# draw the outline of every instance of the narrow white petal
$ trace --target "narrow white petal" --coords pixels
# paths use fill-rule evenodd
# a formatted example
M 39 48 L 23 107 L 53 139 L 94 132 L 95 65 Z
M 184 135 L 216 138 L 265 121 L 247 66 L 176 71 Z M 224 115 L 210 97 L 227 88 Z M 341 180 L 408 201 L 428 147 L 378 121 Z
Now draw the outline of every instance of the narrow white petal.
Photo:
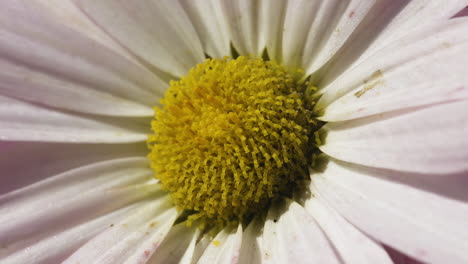
M 210 243 L 197 263 L 202 264 L 222 263 L 231 264 L 235 264 L 239 263 L 239 255 L 241 247 L 242 239 L 242 225 L 239 224 L 236 233 L 224 229 L 214 238 L 212 243 Z
M 325 143 L 319 147 L 323 152 L 337 159 L 368 166 L 405 171 L 434 174 L 460 172 L 468 169 L 468 140 L 466 136 L 468 132 L 468 100 L 422 108 L 411 112 L 383 114 L 366 118 L 327 124 L 318 132 L 326 134 Z
M 337 121 L 351 119 L 393 110 L 408 108 L 417 106 L 468 98 L 468 77 L 466 73 L 466 66 L 468 62 L 468 18 L 459 18 L 441 23 L 396 41 L 391 45 L 381 50 L 363 62 L 355 68 L 347 72 L 326 88 L 315 109 L 316 111 L 323 112 L 320 119 L 327 121 Z
M 159 246 L 162 241 L 171 228 L 177 216 L 177 211 L 171 205 L 167 196 L 164 196 L 158 199 L 148 202 L 147 205 L 141 208 L 120 222 L 115 224 L 85 244 L 66 260 L 63 263 L 97 263 L 101 264 L 112 263 L 145 263 Z
M 375 242 L 370 238 L 365 235 L 355 227 L 348 222 L 325 202 L 320 196 L 320 195 L 312 190 L 313 197 L 308 199 L 305 203 L 304 208 L 314 217 L 337 251 L 344 263 L 349 263 L 372 264 L 376 263 L 383 264 L 391 264 L 393 263 L 383 247 Z
M 436 263 L 464 263 L 468 261 L 467 250 L 468 252 L 468 232 L 465 227 L 468 220 L 468 204 L 463 202 L 409 186 L 392 180 L 388 173 L 334 162 L 330 161 L 323 174 L 312 174 L 312 179 L 315 190 L 344 217 L 361 230 L 376 239 L 406 254 L 425 262 Z
M 59 233 L 36 242 L 24 248 L 20 248 L 16 251 L 0 249 L 0 261 L 5 264 L 31 263 L 42 264 L 59 263 L 72 253 L 88 240 L 109 227 L 113 223 L 117 222 L 127 215 L 132 213 L 133 211 L 139 204 L 139 203 L 114 211 L 110 213 L 76 226 Z
M 138 144 L 72 144 L 41 142 L 23 142 L 5 141 L 0 143 L 0 176 L 2 184 L 0 186 L 0 195 L 39 181 L 66 171 L 97 162 L 114 159 L 129 157 L 144 157 L 148 151 L 146 145 L 142 143 Z
M 37 105 L 6 97 L 0 96 L 0 140 L 7 141 L 25 141 L 89 143 L 121 143 L 145 141 L 149 130 L 149 125 L 140 124 L 138 119 L 130 119 L 105 117 L 101 117 L 62 111 Z
M 254 264 L 261 263 L 262 255 L 262 246 L 261 232 L 263 225 L 263 219 L 260 217 L 256 217 L 248 226 L 243 234 L 242 244 L 241 247 L 239 263 L 244 264 Z
M 181 223 L 172 227 L 170 231 L 156 251 L 152 256 L 147 263 L 150 264 L 156 264 L 160 263 L 169 264 L 185 263 L 190 264 L 191 256 L 192 256 L 196 241 L 200 233 L 199 229 L 186 227 L 186 223 Z M 187 254 L 186 261 L 182 258 Z
M 128 60 L 117 53 L 75 30 L 58 22 L 59 20 L 36 8 L 33 2 L 21 0 L 3 3 L 0 14 L 0 94 L 54 107 L 86 113 L 119 116 L 149 116 L 153 114 L 152 107 L 158 103 L 159 98 L 167 85 L 146 69 Z
M 222 9 L 221 2 L 217 0 L 181 0 L 180 2 L 191 21 L 200 39 L 204 50 L 209 56 L 219 58 L 226 56 L 230 56 L 231 52 L 230 47 L 230 39 L 227 24 Z
M 278 62 L 282 62 L 282 42 L 283 28 L 286 10 L 286 6 L 288 2 L 283 0 L 263 0 L 260 5 L 260 9 L 259 42 L 261 46 L 264 43 L 266 46 L 270 59 Z
M 284 25 L 283 40 L 283 59 L 285 64 L 291 66 L 304 68 L 307 74 L 313 73 L 325 64 L 340 48 L 374 5 L 375 1 L 341 1 L 337 0 L 329 1 L 312 1 L 294 0 L 288 2 Z
M 261 11 L 261 1 L 239 0 L 238 1 L 222 0 L 222 7 L 227 23 L 232 43 L 240 55 L 250 55 L 259 56 L 265 47 L 265 43 L 260 43 L 260 41 L 264 39 L 259 37 L 260 23 L 259 23 Z
M 204 60 L 204 55 L 202 46 L 195 30 L 183 8 L 177 1 L 162 1 L 140 0 L 129 1 L 125 0 L 106 0 L 97 2 L 93 0 L 76 0 L 75 2 L 98 24 L 142 61 L 151 66 L 175 76 L 181 76 L 187 74 L 189 69 Z
M 151 177 L 153 172 L 147 167 L 147 161 L 143 158 L 127 158 L 98 163 L 83 167 L 63 173 L 18 190 L 0 196 L 0 234 L 1 232 L 0 244 L 12 249 L 28 245 L 43 238 L 122 207 L 146 198 L 154 193 L 161 192 L 160 186 L 144 184 Z
M 191 264 L 196 264 L 200 258 L 203 254 L 207 247 L 208 247 L 212 240 L 208 234 L 206 234 L 196 243 L 193 254 L 191 258 Z
M 262 240 L 263 253 L 262 258 L 262 263 L 276 263 L 280 264 L 285 263 L 322 263 L 326 264 L 331 263 L 340 263 L 338 257 L 335 253 L 329 241 L 313 218 L 298 204 L 294 202 L 287 201 L 285 204 L 271 206 L 264 228 Z

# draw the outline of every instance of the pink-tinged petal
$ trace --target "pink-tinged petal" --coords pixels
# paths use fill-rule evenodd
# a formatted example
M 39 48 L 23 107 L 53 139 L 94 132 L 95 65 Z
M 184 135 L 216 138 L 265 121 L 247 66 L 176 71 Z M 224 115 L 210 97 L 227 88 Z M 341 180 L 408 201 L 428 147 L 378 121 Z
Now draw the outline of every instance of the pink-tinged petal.
M 200 230 L 196 228 L 192 227 L 187 227 L 185 223 L 181 223 L 173 226 L 168 234 L 156 251 L 148 261 L 147 264 L 157 264 L 161 263 L 168 264 L 190 264 L 191 262 L 196 242 L 200 234 Z
M 271 207 L 266 220 L 263 232 L 262 241 L 262 263 L 322 263 L 327 264 L 336 263 L 340 263 L 339 257 L 335 253 L 333 248 L 329 241 L 315 220 L 298 203 L 288 201 L 283 203 L 277 204 Z
M 149 169 L 146 158 L 125 158 L 97 163 L 75 169 L 49 178 L 31 185 L 0 196 L 0 234 L 1 232 L 0 243 L 9 250 L 31 244 L 42 239 L 102 215 L 147 198 L 153 194 L 161 191 L 158 185 L 149 185 L 145 183 L 152 178 L 153 171 Z
M 349 121 L 326 124 L 319 132 L 325 137 L 325 143 L 318 147 L 326 154 L 337 159 L 367 166 L 404 171 L 434 174 L 441 173 L 452 173 L 464 171 L 468 169 L 468 117 L 468 100 L 422 108 L 407 112 L 396 112 L 378 115 Z
M 139 206 L 139 202 L 135 204 L 131 205 L 96 218 L 73 227 L 23 247 L 19 248 L 15 251 L 2 248 L 0 250 L 0 260 L 2 264 L 7 264 L 30 263 L 41 264 L 60 263 L 76 250 L 90 239 L 109 227 L 113 223 L 117 222 L 124 218 L 127 215 L 132 213 L 135 208 Z
M 222 10 L 221 2 L 217 0 L 181 0 L 180 3 L 183 7 L 193 25 L 202 44 L 205 53 L 212 57 L 220 58 L 231 55 L 230 44 L 230 37 L 228 32 L 227 23 L 224 17 L 224 14 Z
M 315 110 L 321 113 L 320 119 L 327 121 L 338 121 L 356 118 L 401 109 L 468 98 L 468 76 L 465 71 L 468 63 L 468 18 L 461 18 L 446 21 L 396 41 L 339 78 L 327 88 L 316 106 Z
M 167 85 L 147 69 L 129 60 L 107 47 L 63 24 L 55 17 L 29 1 L 19 0 L 4 3 L 0 11 L 0 94 L 52 107 L 86 113 L 116 116 L 153 116 L 153 111 L 152 107 L 157 104 L 159 99 Z
M 177 215 L 176 209 L 172 207 L 169 197 L 165 196 L 160 197 L 156 200 L 150 201 L 125 219 L 113 225 L 86 243 L 62 263 L 97 263 L 101 264 L 122 263 L 145 263 L 158 248 L 160 244 L 172 227 Z
M 224 229 L 218 234 L 208 246 L 205 250 L 200 258 L 197 263 L 201 264 L 222 263 L 231 264 L 235 264 L 239 263 L 239 255 L 241 247 L 242 239 L 243 232 L 241 223 L 239 224 L 236 232 Z
M 465 227 L 468 220 L 468 204 L 463 201 L 457 200 L 417 188 L 395 181 L 384 171 L 330 161 L 323 172 L 312 174 L 313 191 L 318 192 L 325 201 L 355 226 L 375 239 L 387 245 L 424 262 L 435 263 L 464 263 L 468 261 L 468 232 Z
M 100 117 L 63 111 L 33 104 L 18 100 L 6 97 L 0 96 L 0 140 L 5 141 L 29 141 L 52 142 L 93 143 L 125 143 L 146 141 L 149 131 L 149 120 L 130 119 L 107 117 Z
M 93 0 L 76 0 L 77 5 L 109 34 L 116 39 L 140 60 L 151 67 L 158 69 L 177 77 L 187 74 L 189 69 L 204 60 L 204 53 L 198 36 L 189 18 L 178 1 L 162 1 L 140 0 L 129 1 L 125 0 L 106 0 L 97 2 Z
M 145 144 L 75 144 L 32 142 L 13 142 L 9 141 L 3 142 L 0 141 L 0 166 L 1 170 L 0 175 L 1 180 L 0 191 L 0 195 L 66 171 L 97 162 L 128 157 L 144 157 L 148 151 Z
M 309 214 L 314 217 L 317 222 L 331 242 L 344 263 L 349 263 L 372 264 L 376 263 L 383 264 L 391 264 L 393 263 L 383 247 L 368 237 L 347 221 L 321 198 L 319 193 L 318 193 L 311 189 L 313 196 L 306 201 L 304 207 Z
M 416 0 L 412 1 L 400 0 L 379 0 L 377 3 L 359 25 L 341 48 L 330 61 L 317 80 L 321 87 L 326 86 L 348 69 L 353 67 L 358 64 L 376 51 L 394 40 L 418 30 L 427 26 L 439 23 L 451 17 L 468 4 L 467 0 L 442 1 L 424 0 Z

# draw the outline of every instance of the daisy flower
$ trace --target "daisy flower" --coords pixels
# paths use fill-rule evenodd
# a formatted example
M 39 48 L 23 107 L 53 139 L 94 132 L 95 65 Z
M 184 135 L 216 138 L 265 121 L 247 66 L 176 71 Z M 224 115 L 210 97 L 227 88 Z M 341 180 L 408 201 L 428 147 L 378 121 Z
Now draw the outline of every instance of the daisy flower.
M 0 263 L 400 263 L 405 261 L 431 263 L 468 263 L 468 73 L 468 18 L 455 16 L 468 4 L 465 0 L 329 0 L 199 1 L 113 0 L 4 0 L 0 6 Z

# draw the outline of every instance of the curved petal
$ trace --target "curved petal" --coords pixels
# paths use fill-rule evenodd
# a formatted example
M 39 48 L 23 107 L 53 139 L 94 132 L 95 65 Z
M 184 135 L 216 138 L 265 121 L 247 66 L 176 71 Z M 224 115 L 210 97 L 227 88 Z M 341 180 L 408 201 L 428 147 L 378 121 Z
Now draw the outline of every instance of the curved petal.
M 122 0 L 105 0 L 97 2 L 93 0 L 75 0 L 79 7 L 107 32 L 117 40 L 142 61 L 151 66 L 178 77 L 187 74 L 189 69 L 204 60 L 204 55 L 202 46 L 194 28 L 182 7 L 177 1 L 136 0 L 132 1 Z
M 236 233 L 224 229 L 215 237 L 212 243 L 210 243 L 197 263 L 201 264 L 224 263 L 235 264 L 239 263 L 239 256 L 242 240 L 242 225 L 239 224 Z
M 102 215 L 146 198 L 153 194 L 162 191 L 157 186 L 144 184 L 152 177 L 153 171 L 149 169 L 146 158 L 127 158 L 102 162 L 79 168 L 54 176 L 21 189 L 0 196 L 0 231 L 2 235 L 0 239 L 0 244 L 11 250 L 23 247 L 53 234 Z
M 325 143 L 318 147 L 326 154 L 337 159 L 367 166 L 412 172 L 429 173 L 451 173 L 464 171 L 468 169 L 468 140 L 466 136 L 468 132 L 468 100 L 466 100 L 419 109 L 408 113 L 400 112 L 384 114 L 367 118 L 335 123 L 328 123 L 318 132 L 326 134 Z
M 121 221 L 110 226 L 104 231 L 86 243 L 62 263 L 97 263 L 101 264 L 114 263 L 145 263 L 157 249 L 164 238 L 171 228 L 177 216 L 177 210 L 171 206 L 170 200 L 166 195 L 157 199 L 149 202 L 131 215 Z
M 260 18 L 259 41 L 260 45 L 266 45 L 267 50 L 269 58 L 276 61 L 280 63 L 282 62 L 282 38 L 284 21 L 286 12 L 286 8 L 288 1 L 282 0 L 266 0 L 261 2 Z
M 112 212 L 66 230 L 43 239 L 13 253 L 9 254 L 0 250 L 0 261 L 5 264 L 31 263 L 40 264 L 61 263 L 65 258 L 71 254 L 84 243 L 102 231 L 109 227 L 110 224 L 119 221 L 127 215 L 132 213 L 135 207 L 138 207 L 138 203 Z
M 403 109 L 417 106 L 468 98 L 468 79 L 465 66 L 468 62 L 468 18 L 460 18 L 441 23 L 397 41 L 386 48 L 381 50 L 352 70 L 348 71 L 327 89 L 315 108 L 316 111 L 322 112 L 320 119 L 327 121 L 338 121 L 357 118 L 398 109 Z
M 183 7 L 191 21 L 198 35 L 203 47 L 205 53 L 212 57 L 221 58 L 225 56 L 230 56 L 231 52 L 230 47 L 230 40 L 226 20 L 225 20 L 220 1 L 216 0 L 181 0 L 180 3 Z
M 378 170 L 369 171 L 363 168 L 330 161 L 324 172 L 312 176 L 313 185 L 316 191 L 345 218 L 357 227 L 374 238 L 402 252 L 422 261 L 432 263 L 464 263 L 468 261 L 468 257 L 466 253 L 468 249 L 468 232 L 465 227 L 468 220 L 468 204 L 426 191 L 393 181 L 390 177 L 382 177 Z
M 168 264 L 174 264 L 183 263 L 190 264 L 191 256 L 193 253 L 196 241 L 200 233 L 199 229 L 186 227 L 186 223 L 181 223 L 173 226 L 167 236 L 152 256 L 147 263 L 150 264 L 157 264 L 161 263 Z
M 287 201 L 287 204 L 282 203 L 271 207 L 265 224 L 262 239 L 263 255 L 261 260 L 265 263 L 328 263 L 340 263 L 339 259 L 329 241 L 313 218 L 298 204 L 294 202 Z
M 54 107 L 86 113 L 119 116 L 149 116 L 153 114 L 152 106 L 157 104 L 160 96 L 167 85 L 146 69 L 121 56 L 110 49 L 66 26 L 61 24 L 59 20 L 35 7 L 34 3 L 29 1 L 14 1 L 4 3 L 0 12 L 0 94 Z
M 337 252 L 340 256 L 344 263 L 349 263 L 372 264 L 376 263 L 383 264 L 391 264 L 393 263 L 383 247 L 365 235 L 355 227 L 348 222 L 328 205 L 320 196 L 318 192 L 312 190 L 313 197 L 308 199 L 305 203 L 304 207 L 309 214 L 317 221 L 319 225 L 330 240 Z
M 0 160 L 1 176 L 0 195 L 66 171 L 97 162 L 127 157 L 144 157 L 148 151 L 145 144 L 74 144 L 34 142 L 20 142 L 9 141 L 5 142 L 0 142 Z
M 389 42 L 399 38 L 404 35 L 413 30 L 417 30 L 428 25 L 440 23 L 442 21 L 449 18 L 458 12 L 464 6 L 468 5 L 467 0 L 456 0 L 445 3 L 429 0 L 416 0 L 412 1 L 402 0 L 378 0 L 347 41 L 336 53 L 321 72 L 321 76 L 316 80 L 320 87 L 326 86 L 340 75 L 347 69 L 351 68 L 365 58 L 384 46 Z
M 62 111 L 32 104 L 6 97 L 0 96 L 0 140 L 7 141 L 36 141 L 57 142 L 90 143 L 121 143 L 145 141 L 149 132 L 149 120 L 146 125 L 138 123 L 141 120 L 133 119 L 128 120 L 121 118 L 99 117 Z

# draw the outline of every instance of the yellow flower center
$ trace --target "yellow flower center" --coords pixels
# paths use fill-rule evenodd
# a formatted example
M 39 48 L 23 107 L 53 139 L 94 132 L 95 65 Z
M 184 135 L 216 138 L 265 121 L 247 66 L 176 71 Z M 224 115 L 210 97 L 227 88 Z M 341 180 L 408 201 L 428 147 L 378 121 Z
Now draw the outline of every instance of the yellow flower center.
M 274 62 L 240 56 L 236 59 L 208 59 L 190 70 L 189 74 L 178 81 L 172 81 L 162 102 L 163 108 L 156 108 L 155 118 L 152 123 L 153 134 L 149 135 L 148 144 L 151 151 L 149 156 L 155 176 L 170 193 L 176 206 L 187 213 L 189 222 L 197 221 L 202 226 L 223 226 L 230 223 L 248 220 L 252 216 L 268 207 L 271 201 L 282 196 L 290 196 L 298 181 L 308 177 L 308 166 L 310 165 L 313 142 L 313 134 L 316 124 L 312 117 L 309 103 L 305 96 L 306 85 L 298 83 L 300 72 L 292 73 Z

